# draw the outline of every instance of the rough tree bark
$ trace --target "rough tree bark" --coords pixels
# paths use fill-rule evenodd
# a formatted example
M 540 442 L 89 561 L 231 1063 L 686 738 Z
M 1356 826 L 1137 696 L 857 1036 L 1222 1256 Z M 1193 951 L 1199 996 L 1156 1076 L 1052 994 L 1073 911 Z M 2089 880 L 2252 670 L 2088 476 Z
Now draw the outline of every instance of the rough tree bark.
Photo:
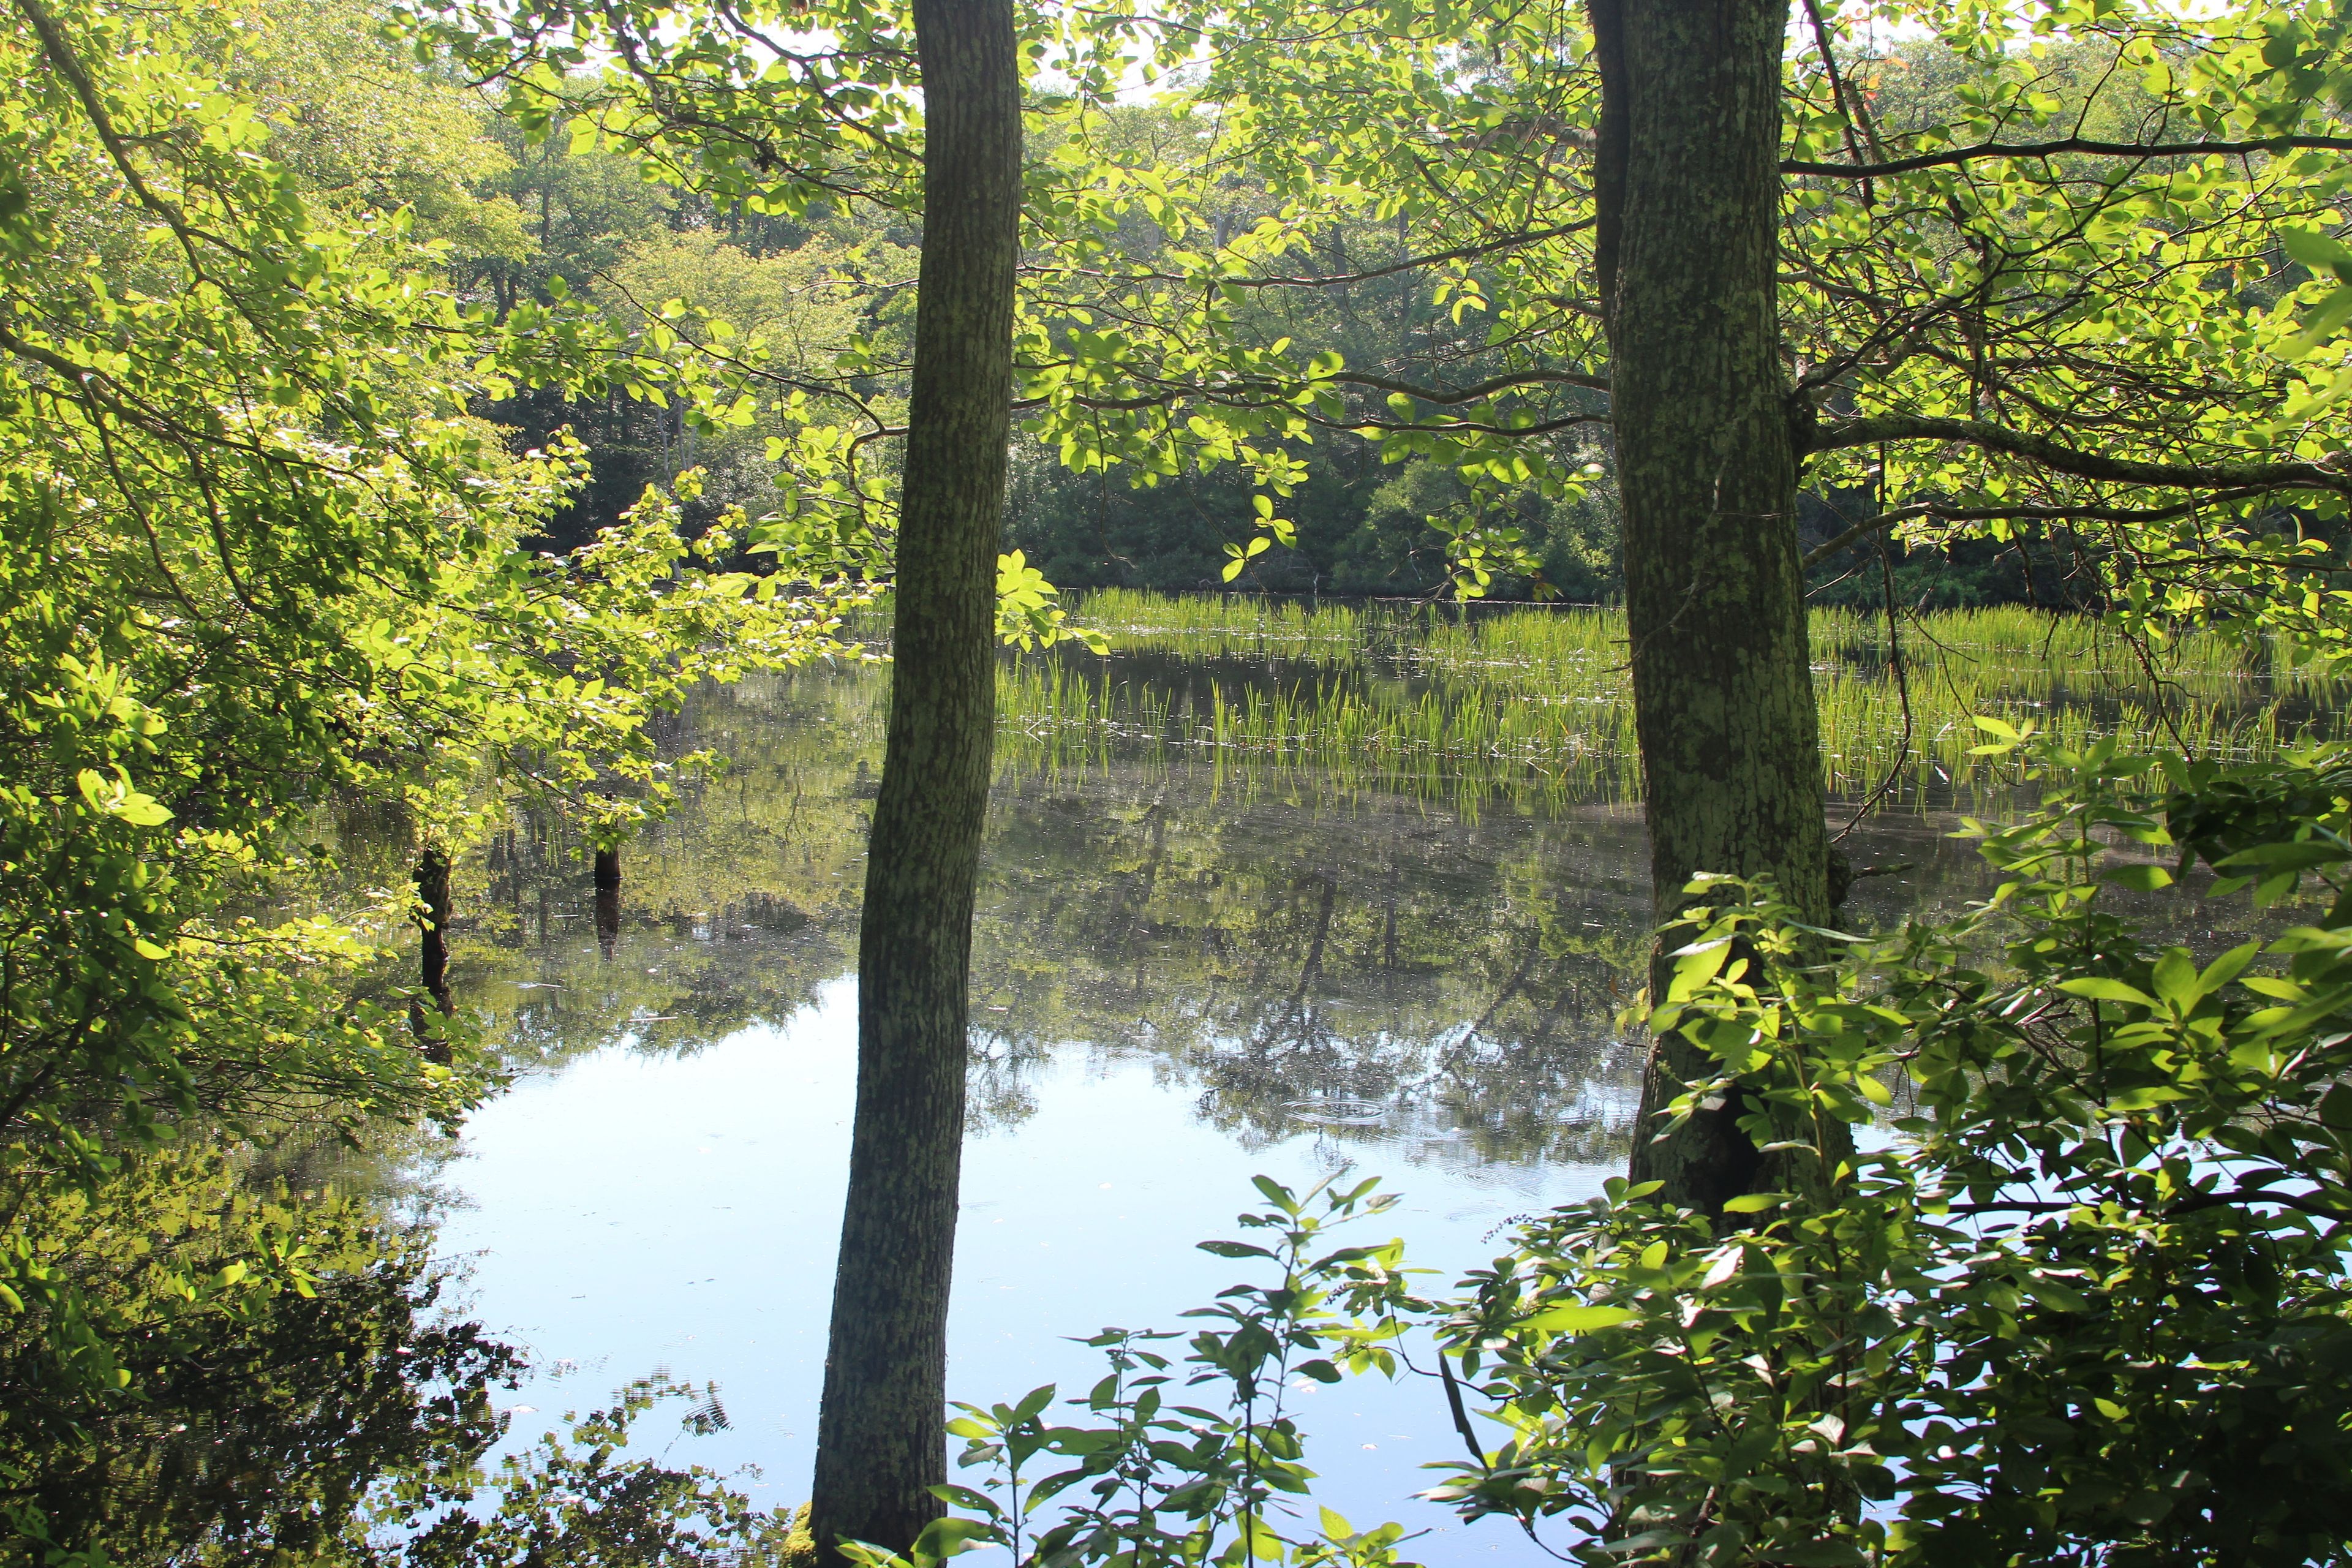
M 1780 360 L 1776 278 L 1785 0 L 1589 0 L 1604 99 L 1597 142 L 1599 267 L 1610 345 L 1612 418 L 1623 513 L 1629 637 L 1656 910 L 1662 918 L 1687 901 L 1682 889 L 1696 871 L 1772 875 L 1789 900 L 1816 918 L 1829 913 L 1828 857 L 1797 524 L 1798 447 L 1790 383 Z M 1737 1102 L 1696 1119 L 1664 1142 L 1648 1138 L 1649 1118 L 1700 1066 L 1679 1040 L 1663 1040 L 1645 1077 L 1642 1126 L 1631 1163 L 1633 1179 L 1664 1182 L 1663 1198 L 1713 1211 L 1764 1177 L 1759 1152 L 1736 1126 Z
M 1009 441 L 1014 276 L 1022 194 L 1020 68 L 1011 0 L 915 0 L 914 16 L 926 110 L 925 212 L 897 567 L 895 654 L 885 759 L 870 833 L 860 951 L 858 1092 L 820 1421 L 810 1529 L 822 1554 L 845 1536 L 903 1551 L 943 1507 L 926 1489 L 945 1479 L 944 1363 L 965 1099 L 971 921 L 992 745 L 994 582 Z

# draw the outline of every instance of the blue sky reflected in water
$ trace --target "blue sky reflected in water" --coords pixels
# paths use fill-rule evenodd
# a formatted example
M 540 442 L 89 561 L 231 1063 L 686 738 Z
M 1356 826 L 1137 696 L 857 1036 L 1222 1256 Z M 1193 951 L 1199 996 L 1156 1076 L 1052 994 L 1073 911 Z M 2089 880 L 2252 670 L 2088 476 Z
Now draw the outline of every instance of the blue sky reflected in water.
M 467 1201 L 443 1224 L 443 1251 L 467 1261 L 474 1311 L 562 1375 L 534 1377 L 517 1395 L 516 1436 L 533 1436 L 564 1409 L 595 1403 L 625 1380 L 655 1371 L 718 1385 L 729 1428 L 706 1437 L 677 1436 L 672 1460 L 762 1468 L 752 1492 L 763 1504 L 805 1495 L 854 1085 L 855 982 L 839 981 L 784 1027 L 753 1026 L 683 1058 L 611 1046 L 530 1079 L 477 1114 L 444 1181 Z M 951 1331 L 950 1394 L 980 1402 L 1013 1397 L 1047 1381 L 1078 1394 L 1102 1374 L 1097 1352 L 1066 1341 L 1109 1325 L 1173 1327 L 1244 1268 L 1194 1249 L 1194 1240 L 1234 1234 L 1233 1215 L 1255 1204 L 1248 1177 L 1261 1172 L 1300 1186 L 1350 1161 L 1405 1196 L 1400 1208 L 1365 1229 L 1405 1236 L 1415 1262 L 1452 1274 L 1488 1256 L 1482 1237 L 1514 1214 L 1591 1195 L 1609 1166 L 1479 1165 L 1433 1155 L 1444 1136 L 1334 1140 L 1308 1126 L 1253 1149 L 1201 1121 L 1192 1094 L 1141 1055 L 1065 1045 L 1024 1075 L 1034 1110 L 969 1142 Z M 1451 1515 L 1411 1500 L 1425 1459 L 1451 1457 L 1455 1441 L 1435 1384 L 1354 1379 L 1297 1394 L 1326 1501 L 1360 1524 L 1391 1517 L 1443 1529 Z M 1532 1550 L 1508 1529 L 1487 1525 L 1424 1542 L 1429 1560 L 1519 1561 Z

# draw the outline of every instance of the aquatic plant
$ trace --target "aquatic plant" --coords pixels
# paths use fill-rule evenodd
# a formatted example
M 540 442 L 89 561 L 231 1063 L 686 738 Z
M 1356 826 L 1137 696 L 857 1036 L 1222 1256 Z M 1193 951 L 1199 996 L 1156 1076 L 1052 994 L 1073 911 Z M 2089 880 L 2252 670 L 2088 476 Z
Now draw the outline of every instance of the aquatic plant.
M 998 709 L 1015 764 L 1049 769 L 1202 751 L 1255 771 L 1313 771 L 1345 787 L 1380 787 L 1473 797 L 1630 800 L 1640 792 L 1622 616 L 1609 608 L 1519 609 L 1457 617 L 1433 606 L 1353 605 L 1229 597 L 1171 597 L 1114 589 L 1085 596 L 1076 618 L 1113 643 L 1110 661 L 1065 654 L 1010 658 L 1000 675 Z M 2301 741 L 2341 733 L 2332 680 L 2320 673 L 2251 668 L 2239 646 L 2200 632 L 2150 647 L 2093 618 L 2008 606 L 1901 616 L 1891 642 L 1885 622 L 1846 608 L 1815 612 L 1812 637 L 1824 785 L 1834 798 L 1880 797 L 1913 806 L 1972 803 L 2011 791 L 2014 774 L 1981 753 L 1980 715 L 2078 746 L 2102 736 L 2168 742 L 2195 756 L 2238 761 L 2270 759 Z M 1194 662 L 1182 683 L 1118 656 L 1174 655 Z

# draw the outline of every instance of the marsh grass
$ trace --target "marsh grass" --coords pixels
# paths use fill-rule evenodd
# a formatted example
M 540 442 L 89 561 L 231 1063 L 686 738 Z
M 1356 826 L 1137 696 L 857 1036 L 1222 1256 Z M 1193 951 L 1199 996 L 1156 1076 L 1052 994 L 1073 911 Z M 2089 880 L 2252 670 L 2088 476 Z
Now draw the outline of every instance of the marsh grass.
M 1104 591 L 1080 600 L 1074 617 L 1109 636 L 1111 659 L 1064 653 L 1013 658 L 1001 675 L 1000 708 L 1009 758 L 1049 768 L 1204 752 L 1235 766 L 1315 773 L 1342 788 L 1366 784 L 1459 795 L 1632 800 L 1639 788 L 1622 613 L 1591 607 L 1455 613 L 1428 606 L 1364 606 Z M 1847 609 L 1816 611 L 1811 630 L 1825 786 L 1834 797 L 1859 798 L 1885 784 L 1890 801 L 1918 807 L 1974 804 L 2014 788 L 2007 764 L 1970 753 L 1988 738 L 1973 721 L 1980 714 L 2077 743 L 2117 732 L 2222 758 L 2253 758 L 2342 730 L 2332 682 L 2307 673 L 2253 669 L 2239 647 L 2201 633 L 2142 651 L 2098 620 L 1999 606 L 1904 617 L 1896 630 L 1905 680 L 1895 680 L 1885 619 Z M 1138 653 L 1181 659 L 1189 678 L 1175 681 L 1136 666 Z
M 1054 773 L 1108 766 L 1211 764 L 1249 788 L 1332 797 L 1391 789 L 1449 800 L 1624 804 L 1639 798 L 1639 777 L 1622 614 L 1604 606 L 1458 610 L 1424 605 L 1352 605 L 1105 590 L 1073 598 L 1073 618 L 1108 636 L 1109 658 L 1069 648 L 1007 657 L 999 672 L 1000 758 L 1017 771 Z M 1895 681 L 1885 617 L 1851 609 L 1816 610 L 1810 626 L 1825 786 L 1834 798 L 1856 801 L 1886 785 L 1886 803 L 1914 809 L 1990 807 L 2014 795 L 2017 782 L 2008 763 L 1969 753 L 1988 739 L 1973 721 L 1980 714 L 2077 743 L 2116 733 L 2230 760 L 2267 757 L 2305 740 L 2345 735 L 2342 694 L 2323 672 L 2280 669 L 2217 636 L 2192 633 L 2144 651 L 2096 619 L 2004 606 L 1901 616 L 1897 630 L 1905 681 Z M 880 707 L 861 705 L 859 720 L 838 712 L 820 728 L 879 755 Z M 860 631 L 887 640 L 887 619 Z

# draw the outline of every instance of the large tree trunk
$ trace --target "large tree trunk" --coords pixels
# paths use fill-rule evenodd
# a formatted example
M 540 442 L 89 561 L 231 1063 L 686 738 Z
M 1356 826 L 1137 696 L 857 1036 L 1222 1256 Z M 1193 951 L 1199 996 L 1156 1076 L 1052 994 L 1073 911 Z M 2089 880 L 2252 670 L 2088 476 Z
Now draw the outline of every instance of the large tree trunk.
M 926 111 L 925 214 L 896 583 L 895 656 L 885 760 L 870 834 L 860 950 L 858 1092 L 818 1438 L 810 1532 L 823 1553 L 845 1536 L 903 1552 L 943 1506 L 927 1489 L 945 1480 L 945 1342 L 964 1119 L 971 923 L 992 745 L 994 584 L 1009 439 L 1014 277 L 1022 195 L 1020 70 L 1011 0 L 916 0 L 914 14 Z
M 1786 0 L 1590 0 L 1604 97 L 1599 140 L 1599 260 L 1611 348 L 1612 405 L 1622 498 L 1631 656 L 1657 911 L 1662 918 L 1687 901 L 1682 889 L 1696 871 L 1772 875 L 1791 901 L 1815 918 L 1828 914 L 1827 849 L 1797 523 L 1797 459 L 1789 382 L 1780 362 L 1775 270 Z M 1654 1143 L 1648 1119 L 1699 1066 L 1685 1045 L 1662 1040 L 1647 1076 L 1631 1173 L 1665 1184 L 1661 1197 L 1712 1211 L 1763 1177 L 1759 1152 L 1735 1125 L 1736 1102 Z

